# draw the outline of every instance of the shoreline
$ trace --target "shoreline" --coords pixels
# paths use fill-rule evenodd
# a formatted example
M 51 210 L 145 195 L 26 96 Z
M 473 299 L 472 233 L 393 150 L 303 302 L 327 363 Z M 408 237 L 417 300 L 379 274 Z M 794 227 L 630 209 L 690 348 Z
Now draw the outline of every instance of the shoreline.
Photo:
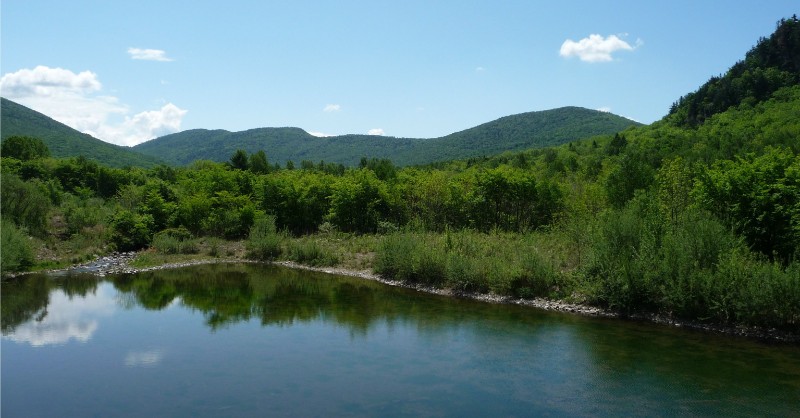
M 130 274 L 208 264 L 238 263 L 269 264 L 282 267 L 371 280 L 384 284 L 442 296 L 468 299 L 487 303 L 520 305 L 545 310 L 591 317 L 638 321 L 741 338 L 753 339 L 769 343 L 800 343 L 800 335 L 779 330 L 748 326 L 737 326 L 705 323 L 677 319 L 657 314 L 635 314 L 627 317 L 612 311 L 593 306 L 543 298 L 524 299 L 487 293 L 466 292 L 387 279 L 369 270 L 357 270 L 338 267 L 317 267 L 300 264 L 292 261 L 279 261 L 265 262 L 235 258 L 211 258 L 169 263 L 140 268 L 130 266 L 130 262 L 139 254 L 135 252 L 116 253 L 87 262 L 65 268 L 21 273 L 8 276 L 12 278 L 34 273 L 61 274 L 73 272 L 92 274 L 101 277 L 111 274 Z

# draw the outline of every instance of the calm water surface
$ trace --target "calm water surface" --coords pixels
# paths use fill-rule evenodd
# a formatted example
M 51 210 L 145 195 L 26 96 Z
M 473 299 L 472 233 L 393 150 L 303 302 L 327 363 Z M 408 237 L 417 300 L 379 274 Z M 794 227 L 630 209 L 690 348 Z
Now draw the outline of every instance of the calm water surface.
M 515 306 L 494 305 L 427 295 L 363 280 L 256 265 L 213 265 L 96 279 L 88 275 L 32 276 L 2 286 L 2 413 L 3 417 L 305 416 L 800 416 L 800 346 L 776 345 L 644 324 L 586 318 Z

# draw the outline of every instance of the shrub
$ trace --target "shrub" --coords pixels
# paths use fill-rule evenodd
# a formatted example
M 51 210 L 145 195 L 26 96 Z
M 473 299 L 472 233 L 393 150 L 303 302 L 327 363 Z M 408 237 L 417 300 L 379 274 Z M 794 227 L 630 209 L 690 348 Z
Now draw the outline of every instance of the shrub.
M 313 266 L 330 266 L 338 264 L 338 257 L 331 251 L 319 245 L 316 241 L 310 240 L 305 240 L 301 241 L 291 241 L 288 245 L 288 258 L 299 263 L 306 264 Z
M 510 281 L 510 291 L 512 295 L 522 298 L 530 298 L 544 296 L 548 296 L 557 281 L 556 273 L 550 264 L 542 258 L 541 254 L 531 251 L 524 254 L 521 264 L 522 269 L 520 273 Z
M 413 276 L 414 266 L 413 258 L 416 247 L 417 237 L 409 233 L 398 233 L 387 236 L 379 246 L 374 263 L 374 269 L 376 273 L 384 275 L 389 278 L 405 281 L 410 280 Z
M 250 230 L 249 238 L 246 244 L 248 258 L 265 261 L 274 259 L 281 255 L 282 251 L 282 244 L 285 238 L 285 234 L 278 232 L 275 225 L 275 220 L 274 216 L 265 216 L 256 220 Z
M 23 232 L 12 223 L 4 220 L 0 226 L 1 245 L 0 258 L 0 274 L 5 274 L 11 272 L 24 271 L 33 265 L 34 259 L 33 251 L 28 238 Z
M 199 250 L 197 242 L 186 228 L 181 227 L 179 228 L 169 228 L 154 234 L 152 246 L 162 253 L 167 254 L 196 254 Z
M 152 216 L 148 215 L 141 215 L 126 210 L 122 210 L 116 214 L 112 220 L 111 225 L 112 230 L 111 235 L 111 240 L 118 251 L 133 251 L 147 246 L 151 239 L 153 222 Z

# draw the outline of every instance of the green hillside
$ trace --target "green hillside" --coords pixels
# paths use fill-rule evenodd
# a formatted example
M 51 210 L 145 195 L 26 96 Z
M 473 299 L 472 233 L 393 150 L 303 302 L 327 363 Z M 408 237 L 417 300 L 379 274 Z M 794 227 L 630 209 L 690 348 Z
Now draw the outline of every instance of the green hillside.
M 574 107 L 565 107 L 546 111 L 532 112 L 509 116 L 440 138 L 428 139 L 401 138 L 365 135 L 347 135 L 321 138 L 313 136 L 298 128 L 262 128 L 238 132 L 199 130 L 190 130 L 162 137 L 137 145 L 134 149 L 145 154 L 157 156 L 175 164 L 184 165 L 199 159 L 225 161 L 239 148 L 251 153 L 264 149 L 271 162 L 285 163 L 288 159 L 298 163 L 303 160 L 334 162 L 352 166 L 357 165 L 361 158 L 387 158 L 402 166 L 428 163 L 459 158 L 466 158 L 561 144 L 574 140 L 596 135 L 611 134 L 639 124 L 630 120 L 609 113 Z
M 156 157 L 139 153 L 126 147 L 110 144 L 80 132 L 31 109 L 4 98 L 0 98 L 2 118 L 0 128 L 2 140 L 14 136 L 27 136 L 41 139 L 48 147 L 52 156 L 57 158 L 82 156 L 113 167 L 135 166 L 144 167 L 153 167 L 162 161 Z
M 752 105 L 770 98 L 772 94 L 782 88 L 797 85 L 800 81 L 800 21 L 794 16 L 789 19 L 782 19 L 778 24 L 775 32 L 767 38 L 763 38 L 746 54 L 745 59 L 738 62 L 729 69 L 723 76 L 713 77 L 696 91 L 681 97 L 670 109 L 669 120 L 677 125 L 696 127 L 710 117 L 740 104 Z

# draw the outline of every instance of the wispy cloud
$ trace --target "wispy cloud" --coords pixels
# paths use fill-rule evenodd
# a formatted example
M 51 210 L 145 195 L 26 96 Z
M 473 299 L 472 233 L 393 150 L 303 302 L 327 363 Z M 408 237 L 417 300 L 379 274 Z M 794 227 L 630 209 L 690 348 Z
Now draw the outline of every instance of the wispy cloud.
M 182 120 L 188 111 L 168 102 L 157 110 L 140 112 L 131 116 L 129 108 L 116 97 L 102 94 L 102 85 L 97 75 L 90 71 L 76 73 L 67 69 L 38 66 L 32 69 L 24 69 L 11 73 L 4 74 L 0 80 L 0 94 L 25 106 L 29 107 L 77 130 L 115 144 L 131 146 L 159 136 L 179 131 Z M 121 118 L 121 122 L 111 122 Z
M 172 61 L 174 60 L 166 56 L 166 52 L 164 50 L 135 48 L 131 47 L 127 51 L 131 58 L 135 60 L 159 61 L 166 62 Z
M 595 109 L 601 112 L 611 113 L 611 108 L 606 106 L 602 107 Z
M 341 110 L 341 106 L 338 104 L 327 104 L 323 109 L 324 112 L 337 112 Z
M 385 134 L 384 130 L 380 128 L 373 128 L 375 129 L 371 129 L 366 133 L 369 135 L 376 135 L 381 136 Z
M 476 67 L 475 72 L 480 73 L 482 73 L 486 71 L 486 69 L 484 67 L 480 66 L 478 67 Z
M 320 132 L 316 131 L 306 131 L 311 135 L 317 137 L 330 137 L 335 135 Z
M 561 46 L 559 54 L 563 57 L 567 58 L 577 56 L 580 60 L 593 63 L 598 62 L 607 62 L 613 60 L 612 54 L 621 50 L 631 51 L 643 44 L 641 40 L 637 38 L 636 47 L 632 46 L 627 42 L 615 35 L 611 35 L 605 38 L 598 34 L 593 34 L 576 42 L 570 39 L 566 40 Z

